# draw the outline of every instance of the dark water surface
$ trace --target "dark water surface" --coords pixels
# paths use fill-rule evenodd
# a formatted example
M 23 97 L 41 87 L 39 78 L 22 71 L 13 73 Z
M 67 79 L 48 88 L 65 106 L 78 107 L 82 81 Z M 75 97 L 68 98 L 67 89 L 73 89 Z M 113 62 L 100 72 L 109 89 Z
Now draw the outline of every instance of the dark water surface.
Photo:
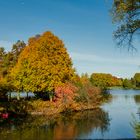
M 133 123 L 135 119 L 139 121 L 140 120 L 139 113 L 138 115 L 140 108 L 140 90 L 110 90 L 111 94 L 113 95 L 113 99 L 109 102 L 104 104 L 100 109 L 89 111 L 74 113 L 71 115 L 61 115 L 54 117 L 50 117 L 48 118 L 44 116 L 39 116 L 33 117 L 23 118 L 20 120 L 15 119 L 9 120 L 5 123 L 0 123 L 0 140 L 48 140 L 55 139 L 53 140 L 70 139 L 106 139 L 129 138 L 136 138 L 134 130 Z

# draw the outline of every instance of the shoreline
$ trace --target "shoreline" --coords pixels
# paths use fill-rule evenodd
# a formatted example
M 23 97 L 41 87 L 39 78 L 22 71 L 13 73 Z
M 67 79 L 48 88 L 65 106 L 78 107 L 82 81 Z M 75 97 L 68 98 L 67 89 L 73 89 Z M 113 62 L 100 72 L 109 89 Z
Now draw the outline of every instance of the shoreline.
M 28 110 L 28 112 L 26 112 L 30 115 L 33 115 L 38 116 L 38 115 L 53 116 L 58 115 L 62 113 L 70 113 L 84 111 L 90 110 L 99 109 L 101 104 L 100 105 L 98 104 L 94 105 L 88 104 L 89 105 L 85 104 L 84 105 L 78 104 L 74 105 L 76 104 L 72 105 L 71 105 L 67 107 L 64 105 L 63 104 L 59 110 L 57 107 L 56 107 L 52 109 L 51 107 L 45 109 L 41 111 L 42 110 L 36 110 L 38 109 L 34 110 Z M 76 107 L 76 108 L 73 107 L 77 106 Z

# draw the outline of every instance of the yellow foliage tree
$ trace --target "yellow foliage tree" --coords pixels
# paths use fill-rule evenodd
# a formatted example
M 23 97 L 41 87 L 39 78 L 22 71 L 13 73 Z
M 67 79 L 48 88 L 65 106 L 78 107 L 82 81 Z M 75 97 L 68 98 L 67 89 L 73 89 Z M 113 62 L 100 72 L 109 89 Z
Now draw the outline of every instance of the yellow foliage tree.
M 59 86 L 66 82 L 67 81 L 71 80 L 75 74 L 75 71 L 72 66 L 72 62 L 62 41 L 56 36 L 50 32 L 49 31 L 42 34 L 43 35 L 38 35 L 29 39 L 28 44 L 24 49 L 20 55 L 18 61 L 16 65 L 12 70 L 11 73 L 12 78 L 13 76 L 13 83 L 16 88 L 18 91 L 37 92 L 41 92 L 54 91 L 55 87 Z

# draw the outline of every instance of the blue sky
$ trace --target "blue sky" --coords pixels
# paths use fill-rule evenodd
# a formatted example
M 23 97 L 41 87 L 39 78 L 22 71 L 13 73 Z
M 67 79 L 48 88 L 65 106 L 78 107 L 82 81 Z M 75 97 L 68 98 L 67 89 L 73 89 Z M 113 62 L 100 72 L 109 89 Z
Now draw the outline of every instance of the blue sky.
M 109 11 L 111 8 L 112 0 L 0 0 L 0 46 L 4 47 L 8 50 L 11 48 L 12 44 L 18 40 L 23 40 L 27 43 L 28 38 L 37 34 L 39 34 L 49 30 L 63 40 L 67 49 L 69 53 L 72 58 L 74 66 L 79 74 L 86 72 L 90 74 L 94 72 L 99 72 L 110 73 L 116 76 L 121 77 L 132 77 L 135 73 L 140 71 L 140 64 L 139 60 L 140 56 L 139 51 L 133 54 L 124 49 L 121 50 L 116 48 L 115 44 L 113 41 L 112 33 L 116 28 L 116 26 L 112 24 L 111 17 Z M 138 49 L 138 42 L 136 46 Z

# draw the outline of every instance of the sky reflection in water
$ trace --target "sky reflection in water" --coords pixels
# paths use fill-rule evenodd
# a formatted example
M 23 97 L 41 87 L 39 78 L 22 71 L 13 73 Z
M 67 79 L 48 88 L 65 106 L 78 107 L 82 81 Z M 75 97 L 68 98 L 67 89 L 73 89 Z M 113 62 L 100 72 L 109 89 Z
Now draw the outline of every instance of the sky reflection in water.
M 134 129 L 132 125 L 134 118 L 139 121 L 139 115 L 137 114 L 139 110 L 140 104 L 140 91 L 138 90 L 111 90 L 111 94 L 113 95 L 113 99 L 108 103 L 104 104 L 101 109 L 89 111 L 74 113 L 71 115 L 60 115 L 53 118 L 48 118 L 44 116 L 31 117 L 31 116 L 23 120 L 9 120 L 10 123 L 3 124 L 0 124 L 0 139 L 5 140 L 21 140 L 19 139 L 34 140 L 40 139 L 42 140 L 61 139 L 68 138 L 66 139 L 79 138 L 85 139 L 101 138 L 105 138 L 109 139 L 114 138 L 135 138 L 135 136 Z

